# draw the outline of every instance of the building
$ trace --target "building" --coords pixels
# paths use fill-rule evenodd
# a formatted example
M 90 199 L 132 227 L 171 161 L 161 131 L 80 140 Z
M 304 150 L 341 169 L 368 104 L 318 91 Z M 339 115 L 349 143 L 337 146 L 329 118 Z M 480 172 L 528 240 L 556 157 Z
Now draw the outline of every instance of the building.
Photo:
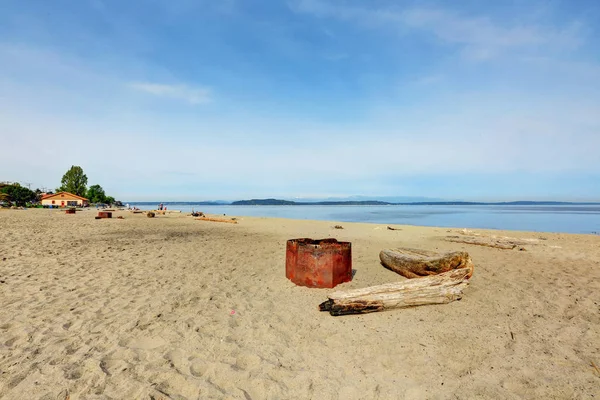
M 68 192 L 60 192 L 53 194 L 47 194 L 42 196 L 41 202 L 42 206 L 63 207 L 76 207 L 74 206 L 84 207 L 89 205 L 88 199 Z

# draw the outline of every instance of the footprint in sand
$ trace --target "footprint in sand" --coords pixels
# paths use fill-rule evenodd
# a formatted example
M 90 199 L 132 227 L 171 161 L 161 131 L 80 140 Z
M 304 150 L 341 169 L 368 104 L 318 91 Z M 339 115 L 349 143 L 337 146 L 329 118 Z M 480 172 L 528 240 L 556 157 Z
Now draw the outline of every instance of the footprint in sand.
M 123 360 L 119 359 L 112 359 L 106 358 L 101 361 L 99 365 L 102 371 L 107 375 L 112 375 L 124 371 L 129 368 L 129 363 Z
M 210 364 L 206 361 L 201 359 L 195 358 L 191 360 L 190 371 L 191 374 L 196 377 L 200 377 L 204 375 L 208 372 L 210 368 Z

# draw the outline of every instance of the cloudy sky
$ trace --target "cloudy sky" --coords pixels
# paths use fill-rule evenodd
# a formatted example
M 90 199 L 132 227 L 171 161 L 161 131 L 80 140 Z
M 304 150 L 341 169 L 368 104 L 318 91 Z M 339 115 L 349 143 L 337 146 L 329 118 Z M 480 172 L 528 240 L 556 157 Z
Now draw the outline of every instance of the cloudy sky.
M 600 200 L 600 3 L 596 0 L 413 1 L 357 0 L 128 0 L 0 0 L 0 180 L 28 182 L 37 187 L 56 188 L 63 173 L 72 165 L 82 165 L 92 184 L 100 183 L 110 195 L 126 201 L 228 199 L 259 197 L 412 196 L 489 200 L 525 199 Z

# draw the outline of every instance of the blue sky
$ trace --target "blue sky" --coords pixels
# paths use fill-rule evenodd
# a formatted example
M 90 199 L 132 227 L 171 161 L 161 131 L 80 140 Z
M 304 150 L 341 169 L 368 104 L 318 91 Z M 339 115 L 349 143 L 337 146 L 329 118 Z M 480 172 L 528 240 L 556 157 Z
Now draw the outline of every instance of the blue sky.
M 124 200 L 166 200 L 238 199 L 256 197 L 423 196 L 472 200 L 538 199 L 600 200 L 600 4 L 597 0 L 543 1 L 382 1 L 291 0 L 287 1 L 209 0 L 77 0 L 0 0 L 0 137 L 1 141 L 0 180 L 29 182 L 36 186 L 55 188 L 70 165 L 82 165 L 91 184 L 100 183 L 111 195 Z

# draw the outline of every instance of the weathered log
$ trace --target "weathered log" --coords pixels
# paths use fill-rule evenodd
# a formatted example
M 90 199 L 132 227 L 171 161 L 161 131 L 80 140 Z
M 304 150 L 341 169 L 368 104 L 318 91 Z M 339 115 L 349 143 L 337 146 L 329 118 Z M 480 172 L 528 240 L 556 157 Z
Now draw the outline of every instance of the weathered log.
M 531 241 L 525 241 L 517 239 L 505 238 L 477 237 L 479 236 L 464 237 L 454 236 L 447 236 L 444 240 L 451 242 L 468 244 L 503 249 L 507 250 L 511 250 L 519 246 L 532 244 L 536 244 Z
M 236 224 L 238 223 L 236 220 L 232 219 L 224 219 L 214 218 L 202 217 L 198 217 L 200 218 L 195 218 L 196 220 L 207 221 L 216 222 L 220 222 Z
M 150 211 L 146 213 L 147 217 L 150 218 L 154 218 L 155 216 L 155 212 Z
M 328 295 L 329 299 L 319 305 L 319 311 L 329 311 L 331 315 L 336 316 L 352 314 L 362 314 L 391 309 L 433 304 L 445 304 L 462 298 L 462 292 L 468 285 L 468 278 L 472 271 L 467 268 L 461 268 L 422 278 L 346 291 L 337 291 Z
M 470 272 L 467 278 L 471 277 L 473 273 L 473 264 L 469 255 L 467 252 L 452 252 L 441 254 L 425 250 L 421 250 L 408 248 L 400 248 L 395 250 L 385 249 L 380 252 L 380 260 L 385 267 L 407 278 L 415 278 L 443 273 L 452 270 L 464 268 L 468 269 Z

